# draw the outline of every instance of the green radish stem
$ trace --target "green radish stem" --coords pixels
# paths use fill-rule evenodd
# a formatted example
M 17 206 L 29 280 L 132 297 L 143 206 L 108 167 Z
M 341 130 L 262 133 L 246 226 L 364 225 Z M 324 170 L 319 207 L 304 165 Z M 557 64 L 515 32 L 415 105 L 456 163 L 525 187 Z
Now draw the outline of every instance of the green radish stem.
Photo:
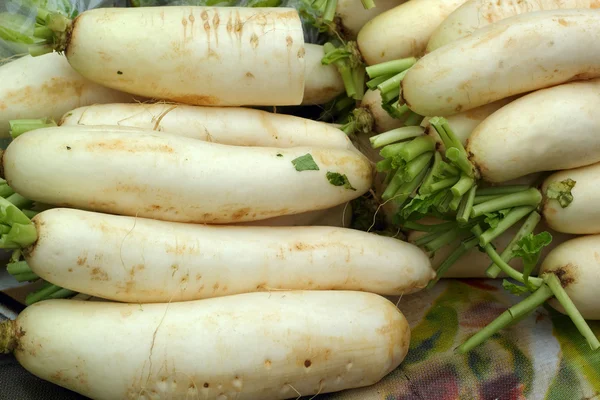
M 445 230 L 433 231 L 426 234 L 420 237 L 413 241 L 414 244 L 420 247 L 427 244 L 443 235 L 452 230 L 453 229 L 447 229 Z M 453 225 L 455 225 L 454 222 Z
M 502 186 L 483 188 L 479 189 L 477 193 L 477 197 L 481 196 L 502 195 L 511 194 L 526 191 L 532 187 L 525 185 L 510 185 L 508 186 Z
M 428 225 L 419 223 L 412 221 L 407 221 L 403 223 L 403 228 L 410 230 L 416 231 L 427 232 L 444 232 L 456 226 L 456 222 L 449 222 L 437 224 Z
M 437 208 L 439 212 L 444 213 L 448 212 L 450 208 L 450 204 L 453 198 L 453 197 L 450 192 L 446 192 L 444 196 L 443 201 L 439 204 Z
M 364 8 L 367 9 L 371 9 L 375 7 L 376 7 L 376 5 L 373 0 L 361 0 L 361 2 Z
M 10 130 L 10 134 L 13 139 L 19 136 L 24 133 L 37 129 L 48 127 L 52 127 L 57 125 L 52 119 L 48 118 L 44 118 L 42 119 L 25 119 L 13 120 L 9 121 Z
M 453 196 L 452 200 L 450 203 L 450 209 L 453 211 L 457 211 L 459 207 L 463 197 L 462 195 L 460 196 Z
M 391 171 L 392 169 L 392 159 L 390 158 L 386 158 L 376 163 L 376 170 L 379 172 L 387 171 Z
M 480 245 L 484 246 L 489 243 L 500 235 L 527 215 L 534 211 L 535 207 L 529 206 L 522 206 L 520 207 L 516 207 L 510 210 L 508 214 L 498 222 L 497 226 L 489 229 L 484 232 L 480 237 Z
M 14 190 L 12 190 L 5 180 L 0 178 L 0 197 L 6 198 L 13 194 L 14 194 Z
M 6 225 L 10 227 L 10 231 L 7 233 L 2 233 L 0 236 L 0 248 L 9 249 L 16 249 L 26 247 L 34 243 L 37 239 L 37 232 L 35 227 L 29 218 L 16 206 L 6 199 L 0 197 L 0 224 Z
M 468 176 L 473 177 L 474 175 L 473 169 L 472 165 L 468 159 L 466 153 L 461 152 L 458 148 L 454 147 L 447 149 L 445 156 L 451 161 L 463 172 Z
M 469 220 L 477 189 L 477 185 L 472 186 L 467 195 L 462 198 L 457 214 L 457 218 L 456 218 L 458 222 L 463 224 L 468 222 Z
M 60 287 L 47 282 L 46 282 L 42 288 L 34 292 L 27 294 L 25 302 L 28 306 L 37 302 L 48 299 L 52 299 L 69 297 L 77 293 Z
M 328 0 L 326 6 L 325 5 L 325 10 L 322 17 L 324 21 L 328 22 L 332 22 L 335 16 L 335 13 L 337 5 L 337 0 Z
M 393 87 L 388 91 L 384 93 L 382 91 L 381 96 L 382 100 L 382 104 L 393 103 L 395 102 L 395 100 L 399 101 L 400 92 L 400 88 L 398 87 Z
M 381 149 L 379 153 L 381 157 L 388 158 L 392 158 L 399 154 L 400 150 L 408 144 L 410 142 L 402 142 L 398 143 L 395 143 L 387 145 Z
M 500 255 L 500 258 L 507 264 L 514 256 L 513 247 L 524 237 L 532 233 L 541 219 L 541 215 L 535 211 L 529 214 L 529 215 L 517 233 Z M 493 261 L 486 271 L 486 275 L 491 278 L 497 278 L 501 270 Z
M 524 281 L 523 274 L 512 267 L 506 263 L 496 251 L 490 243 L 489 243 L 484 246 L 482 246 L 484 250 L 496 265 L 508 276 L 513 279 L 517 280 L 518 282 L 525 283 Z M 542 278 L 529 277 L 529 282 L 534 286 L 539 287 L 543 282 Z M 480 226 L 476 225 L 470 230 L 478 239 L 483 232 Z
M 452 192 L 454 196 L 461 196 L 468 192 L 473 186 L 475 182 L 473 178 L 463 173 L 460 177 L 459 181 L 453 186 L 452 185 L 451 192 Z
M 400 105 L 399 100 L 397 100 L 391 104 L 386 102 L 382 100 L 381 107 L 393 118 L 397 119 L 401 119 L 406 113 L 410 112 L 409 107 L 405 104 Z
M 438 250 L 444 246 L 449 244 L 460 238 L 460 236 L 464 234 L 464 230 L 458 229 L 452 229 L 452 230 L 445 232 L 441 235 L 434 239 L 429 242 L 424 246 L 426 250 L 430 252 L 434 252 Z
M 403 159 L 408 162 L 419 156 L 424 153 L 429 152 L 434 152 L 436 143 L 435 139 L 429 136 L 418 136 L 399 150 L 398 155 Z
M 427 173 L 427 168 L 424 168 L 419 174 L 416 178 L 409 182 L 404 183 L 397 191 L 393 198 L 394 202 L 398 205 L 402 206 L 409 197 L 419 186 Z
M 368 110 L 359 107 L 352 110 L 352 111 L 348 117 L 348 122 L 340 128 L 343 131 L 348 135 L 359 133 L 369 134 L 373 131 L 374 120 L 373 116 Z M 356 101 L 349 99 L 354 103 Z
M 484 202 L 474 206 L 471 215 L 475 217 L 488 213 L 519 206 L 538 206 L 542 199 L 542 195 L 538 189 L 531 188 L 527 190 L 505 195 L 501 197 Z
M 16 261 L 18 262 L 13 262 L 9 263 L 6 267 L 8 272 L 12 275 L 32 272 L 32 271 L 26 261 Z
M 371 79 L 379 77 L 386 75 L 395 75 L 407 70 L 414 65 L 418 60 L 414 57 L 405 58 L 396 60 L 393 60 L 381 63 L 366 67 L 366 72 Z
M 460 245 L 451 253 L 449 257 L 445 259 L 443 263 L 437 269 L 435 278 L 428 283 L 427 289 L 431 289 L 456 262 L 464 255 L 478 244 L 478 240 L 476 237 L 472 237 L 463 241 L 462 241 Z
M 12 320 L 0 321 L 0 354 L 6 354 L 10 353 L 16 349 L 18 345 L 16 326 L 16 321 Z
M 347 96 L 356 100 L 361 100 L 364 93 L 364 82 L 365 68 L 360 55 L 357 44 L 353 41 L 349 41 L 344 46 L 337 48 L 331 43 L 324 43 L 324 56 L 321 61 L 324 65 L 334 64 L 338 70 L 341 76 L 345 86 Z
M 21 210 L 23 213 L 25 215 L 29 218 L 31 219 L 36 216 L 36 215 L 40 213 L 37 211 L 26 209 Z
M 414 138 L 423 134 L 425 129 L 421 127 L 401 127 L 373 136 L 369 139 L 372 147 L 377 148 L 396 142 Z
M 14 41 L 29 45 L 29 53 L 33 56 L 38 56 L 55 51 L 60 52 L 65 52 L 72 25 L 72 20 L 57 12 L 51 12 L 40 7 L 37 12 L 36 21 L 37 25 L 34 29 L 34 33 L 35 41 L 31 38 L 24 39 L 23 34 L 18 37 L 14 37 Z
M 375 90 L 379 84 L 380 84 L 389 79 L 393 77 L 393 73 L 389 75 L 382 75 L 372 79 L 366 82 L 366 86 L 371 90 Z
M 403 178 L 405 182 L 410 182 L 425 169 L 426 170 L 432 157 L 433 157 L 433 152 L 429 152 L 422 154 L 407 163 L 406 167 L 404 169 L 404 173 Z
M 411 111 L 409 116 L 406 119 L 404 123 L 407 126 L 419 126 L 424 118 L 424 117 L 418 114 Z
M 403 177 L 404 173 L 403 174 L 402 168 L 398 168 L 398 169 L 394 174 L 389 183 L 384 191 L 381 196 L 382 200 L 387 201 L 391 199 L 396 193 L 404 183 Z
M 419 189 L 419 194 L 426 194 L 431 193 L 430 188 L 434 180 L 437 173 L 439 172 L 442 161 L 442 157 L 439 152 L 435 151 L 434 154 L 434 160 L 432 166 L 424 180 L 423 183 Z
M 476 195 L 474 199 L 473 205 L 481 204 L 482 203 L 491 200 L 492 200 L 503 196 L 501 195 L 481 195 L 483 196 Z
M 391 78 L 379 84 L 377 88 L 381 93 L 382 98 L 387 93 L 391 91 L 400 89 L 400 84 L 403 79 L 407 74 L 408 70 L 403 71 L 398 73 Z
M 11 274 L 16 281 L 20 282 L 29 282 L 38 280 L 40 278 L 33 272 L 25 272 L 27 273 L 15 274 Z
M 564 289 L 558 277 L 552 273 L 543 274 L 543 280 L 550 289 L 567 314 L 571 319 L 581 334 L 584 336 L 592 350 L 600 349 L 600 342 L 575 306 Z
M 434 193 L 441 190 L 448 188 L 452 186 L 458 182 L 460 178 L 459 176 L 453 176 L 455 177 L 450 177 L 431 184 L 430 187 L 430 193 Z
M 15 206 L 20 209 L 32 206 L 34 202 L 22 196 L 17 193 L 13 193 L 13 194 L 7 197 L 6 200 L 13 204 Z
M 543 285 L 537 290 L 524 300 L 511 307 L 485 327 L 472 336 L 458 348 L 458 352 L 463 355 L 479 345 L 499 331 L 503 329 L 518 319 L 528 314 L 537 308 L 554 295 L 551 289 L 547 285 Z

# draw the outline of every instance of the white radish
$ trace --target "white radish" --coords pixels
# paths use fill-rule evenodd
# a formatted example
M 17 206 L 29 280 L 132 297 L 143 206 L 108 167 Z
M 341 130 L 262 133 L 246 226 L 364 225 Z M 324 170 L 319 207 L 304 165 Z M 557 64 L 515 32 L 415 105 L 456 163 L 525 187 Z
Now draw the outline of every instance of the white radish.
M 581 234 L 591 234 L 600 233 L 600 211 L 598 207 L 600 200 L 600 187 L 599 183 L 600 173 L 600 163 L 569 170 L 565 170 L 554 173 L 545 180 L 542 189 L 545 196 L 543 207 L 543 212 L 547 222 L 553 229 L 563 232 Z M 548 197 L 548 191 L 552 189 L 552 185 L 558 185 L 567 180 L 574 180 L 574 186 L 570 189 L 571 201 L 566 207 L 562 206 L 560 201 L 554 196 Z
M 32 57 L 28 55 L 0 66 L 0 80 L 2 84 L 0 88 L 0 138 L 9 137 L 9 121 L 17 119 L 28 119 L 46 116 L 58 119 L 67 111 L 77 107 L 100 103 L 127 102 L 133 101 L 133 96 L 107 88 L 92 82 L 84 78 L 71 67 L 64 57 L 57 54 L 46 54 L 39 57 Z
M 19 136 L 9 145 L 2 158 L 4 177 L 13 189 L 26 198 L 48 204 L 165 220 L 201 223 L 227 223 L 249 221 L 327 208 L 344 203 L 365 193 L 371 186 L 371 166 L 365 157 L 352 150 L 305 147 L 281 148 L 228 146 L 169 134 L 118 127 L 63 126 L 33 130 Z
M 573 82 L 534 92 L 524 96 L 504 106 L 483 121 L 473 132 L 468 141 L 467 151 L 470 155 L 471 161 L 478 170 L 484 180 L 492 182 L 502 182 L 535 172 L 573 168 L 600 162 L 600 137 L 597 133 L 600 128 L 600 115 L 597 111 L 600 106 L 600 79 L 579 82 Z
M 600 75 L 600 52 L 590 51 L 600 40 L 600 11 L 585 9 L 581 10 L 559 10 L 532 12 L 511 17 L 489 25 L 460 40 L 455 41 L 424 56 L 409 70 L 401 83 L 403 100 L 413 112 L 426 116 L 445 116 L 468 110 L 508 97 L 560 84 L 573 80 L 594 78 Z
M 32 220 L 37 228 L 38 241 L 23 250 L 27 262 L 32 271 L 45 280 L 61 287 L 103 298 L 132 303 L 145 303 L 192 300 L 258 291 L 279 290 L 361 290 L 386 295 L 398 295 L 412 293 L 424 288 L 434 274 L 426 254 L 414 245 L 395 239 L 351 229 L 330 227 L 252 227 L 185 224 L 131 217 L 118 216 L 68 209 L 52 209 L 39 214 Z
M 333 64 L 323 65 L 321 61 L 324 56 L 323 46 L 305 43 L 305 70 L 306 68 L 305 79 L 304 94 L 302 102 L 303 105 L 315 105 L 324 104 L 334 99 L 345 91 L 344 84 L 340 75 L 337 69 Z
M 3 321 L 0 326 L 0 351 L 12 351 L 21 365 L 36 376 L 97 400 L 156 398 L 172 399 L 199 398 L 213 400 L 240 398 L 250 400 L 282 400 L 302 394 L 312 395 L 374 384 L 399 365 L 408 351 L 410 332 L 406 319 L 393 303 L 378 295 L 356 292 L 309 292 L 255 293 L 191 302 L 143 305 L 66 300 L 48 300 L 28 307 L 13 321 Z
M 117 104 L 95 105 L 76 109 L 66 113 L 60 122 L 61 126 L 80 125 L 111 125 L 126 126 L 169 133 L 221 144 L 244 146 L 284 147 L 311 146 L 329 148 L 353 149 L 353 145 L 345 133 L 329 124 L 289 115 L 272 113 L 248 108 L 224 107 L 208 107 L 161 103 L 155 104 Z
M 338 0 L 336 10 L 336 15 L 339 19 L 339 23 L 344 36 L 350 38 L 355 38 L 363 26 L 371 20 L 382 13 L 408 1 L 406 0 L 376 0 L 376 7 L 374 7 L 367 9 L 362 5 L 360 1 L 352 0 Z
M 302 25 L 296 10 L 288 8 L 199 7 L 175 7 L 103 8 L 84 11 L 72 21 L 64 22 L 69 35 L 57 30 L 54 48 L 58 51 L 63 51 L 72 67 L 90 80 L 111 88 L 148 97 L 198 105 L 298 105 L 303 101 L 305 78 L 305 51 Z
M 360 108 L 365 111 L 372 122 L 372 127 L 371 131 L 377 133 L 382 133 L 397 128 L 401 127 L 404 125 L 402 120 L 391 117 L 382 107 L 382 100 L 380 91 L 376 90 L 367 90 L 360 104 Z
M 600 283 L 600 259 L 598 251 L 600 247 L 600 235 L 590 235 L 575 238 L 561 244 L 547 255 L 540 268 L 540 273 L 553 273 L 558 277 L 564 289 L 576 307 L 584 318 L 594 320 L 600 319 L 600 305 L 597 294 Z M 564 312 L 564 308 L 555 300 L 548 302 L 560 312 Z
M 258 221 L 245 222 L 235 224 L 242 226 L 317 226 L 350 227 L 352 220 L 352 206 L 350 202 L 327 209 L 311 211 L 298 214 L 281 216 Z
M 430 52 L 449 43 L 469 35 L 475 31 L 497 21 L 517 15 L 532 12 L 545 10 L 599 8 L 600 0 L 498 0 L 494 1 L 486 0 L 470 0 L 458 8 L 446 18 L 431 36 L 427 46 L 427 52 Z
M 423 55 L 430 37 L 433 32 L 445 18 L 467 0 L 411 0 L 387 11 L 377 16 L 364 25 L 358 34 L 357 41 L 361 53 L 368 66 L 384 62 L 413 56 L 417 57 Z

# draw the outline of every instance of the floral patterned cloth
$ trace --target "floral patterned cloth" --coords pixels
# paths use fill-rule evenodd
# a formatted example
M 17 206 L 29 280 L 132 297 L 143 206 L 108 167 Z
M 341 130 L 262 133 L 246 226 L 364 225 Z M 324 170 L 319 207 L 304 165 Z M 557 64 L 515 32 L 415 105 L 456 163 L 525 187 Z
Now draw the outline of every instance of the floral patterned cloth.
M 442 280 L 431 290 L 399 298 L 391 298 L 406 316 L 412 327 L 411 347 L 406 359 L 398 368 L 374 386 L 330 394 L 321 394 L 315 399 L 328 400 L 517 400 L 523 399 L 542 400 L 577 400 L 600 398 L 600 352 L 592 352 L 568 318 L 549 307 L 541 308 L 527 318 L 496 335 L 483 345 L 464 355 L 458 355 L 454 349 L 472 334 L 520 299 L 505 292 L 501 287 L 501 280 Z M 25 371 L 12 365 L 12 378 L 0 374 L 0 400 L 9 399 L 25 400 L 41 398 L 15 395 L 20 389 L 14 382 L 26 382 L 22 379 L 14 379 L 16 374 L 28 375 Z M 36 382 L 45 386 L 40 393 L 58 393 L 44 399 L 74 399 L 79 397 L 46 383 Z M 600 336 L 600 323 L 591 322 L 592 329 Z M 13 393 L 7 398 L 5 393 Z

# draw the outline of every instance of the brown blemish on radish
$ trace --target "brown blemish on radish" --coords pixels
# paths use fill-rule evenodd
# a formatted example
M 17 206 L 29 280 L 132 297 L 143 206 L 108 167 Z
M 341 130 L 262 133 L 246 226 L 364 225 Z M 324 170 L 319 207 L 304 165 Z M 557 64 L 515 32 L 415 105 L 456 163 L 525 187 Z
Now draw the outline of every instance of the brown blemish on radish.
M 85 264 L 87 261 L 87 256 L 79 256 L 77 259 L 77 265 L 81 266 Z
M 257 48 L 259 44 L 259 39 L 258 37 L 254 32 L 251 36 L 250 40 L 250 44 L 253 49 L 255 49 Z
M 576 282 L 578 274 L 577 268 L 578 267 L 570 263 L 552 270 L 545 271 L 545 273 L 552 273 L 557 276 L 560 281 L 563 288 L 565 288 L 571 284 Z
M 92 282 L 93 281 L 108 281 L 110 280 L 108 275 L 107 272 L 100 268 L 96 267 L 92 269 L 90 274 Z
M 139 153 L 143 152 L 158 153 L 173 153 L 174 149 L 168 145 L 162 144 L 155 145 L 151 144 L 144 145 L 139 143 L 134 143 L 119 139 L 110 140 L 109 138 L 105 140 L 99 141 L 88 144 L 86 147 L 88 151 L 125 151 L 131 153 Z
M 173 101 L 183 103 L 195 105 L 218 105 L 221 103 L 220 99 L 215 96 L 209 95 L 188 94 L 190 95 L 183 95 L 171 97 L 169 98 Z
M 241 219 L 249 214 L 251 210 L 249 207 L 244 207 L 246 208 L 242 208 L 236 211 L 231 215 L 231 219 L 234 221 L 237 221 Z
M 256 77 L 250 72 L 246 72 L 245 76 L 249 78 L 255 79 L 254 78 Z

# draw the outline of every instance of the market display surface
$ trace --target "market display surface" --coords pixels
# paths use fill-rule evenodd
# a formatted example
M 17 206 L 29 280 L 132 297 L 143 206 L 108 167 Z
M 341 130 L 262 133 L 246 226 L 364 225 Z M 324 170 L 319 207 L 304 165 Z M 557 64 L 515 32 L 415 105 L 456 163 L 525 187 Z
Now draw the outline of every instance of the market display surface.
M 596 293 L 600 278 L 600 190 L 597 181 L 600 165 L 600 5 L 597 1 L 369 0 L 260 1 L 224 3 L 139 1 L 124 5 L 9 1 L 0 15 L 1 46 L 0 133 L 5 142 L 0 157 L 0 240 L 8 275 L 0 280 L 8 296 L 0 311 L 0 352 L 7 371 L 33 383 L 28 391 L 11 383 L 0 398 L 50 398 L 133 399 L 588 399 L 600 394 L 600 302 Z

